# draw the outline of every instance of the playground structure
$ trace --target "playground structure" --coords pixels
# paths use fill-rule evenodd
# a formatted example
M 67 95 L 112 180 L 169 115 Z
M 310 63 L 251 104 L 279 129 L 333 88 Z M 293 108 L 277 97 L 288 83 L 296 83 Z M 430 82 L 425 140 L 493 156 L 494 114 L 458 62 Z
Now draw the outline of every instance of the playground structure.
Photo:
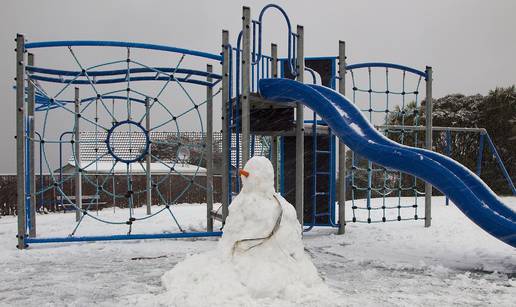
M 362 109 L 373 123 L 376 114 L 391 115 L 394 97 L 401 97 L 400 106 L 413 101 L 419 106 L 424 88 L 426 104 L 424 126 L 420 125 L 420 114 L 415 114 L 414 125 L 378 126 L 386 132 L 412 136 L 416 144 L 432 151 L 432 131 L 474 131 L 470 128 L 432 127 L 432 67 L 427 67 L 424 71 L 401 65 L 388 63 L 372 63 L 346 64 L 345 42 L 339 42 L 338 57 L 304 57 L 304 28 L 298 25 L 295 33 L 285 11 L 277 5 L 267 5 L 261 11 L 257 20 L 252 20 L 250 7 L 243 7 L 242 29 L 234 46 L 230 42 L 228 31 L 222 31 L 222 54 L 214 54 L 168 46 L 125 42 L 101 41 L 61 41 L 26 43 L 22 35 L 17 36 L 17 65 L 16 88 L 17 118 L 17 168 L 18 182 L 18 249 L 33 243 L 220 236 L 222 231 L 214 231 L 214 220 L 225 221 L 232 198 L 239 192 L 240 184 L 236 169 L 244 165 L 254 153 L 254 143 L 259 139 L 269 144 L 268 154 L 277 172 L 276 187 L 296 208 L 299 221 L 309 230 L 316 226 L 337 227 L 340 234 L 344 233 L 346 222 L 370 223 L 409 220 L 423 220 L 427 228 L 431 225 L 431 207 L 432 185 L 426 181 L 424 191 L 417 190 L 418 177 L 426 179 L 451 196 L 455 203 L 462 203 L 453 188 L 459 185 L 469 191 L 472 184 L 477 189 L 467 196 L 472 203 L 478 204 L 477 192 L 483 195 L 482 201 L 493 202 L 493 196 L 479 187 L 469 173 L 464 173 L 465 182 L 453 183 L 450 189 L 428 174 L 435 165 L 430 162 L 428 170 L 406 168 L 402 165 L 379 159 L 376 155 L 353 148 L 351 169 L 346 168 L 346 138 L 357 139 L 334 120 L 339 112 L 324 109 L 326 102 L 333 101 L 332 107 L 345 113 L 355 111 L 329 91 L 316 87 L 305 87 L 283 79 L 295 79 L 303 84 L 306 71 L 316 81 L 327 88 L 346 94 L 346 82 L 351 75 L 353 101 L 359 103 L 361 93 L 367 96 L 368 104 Z M 37 198 L 50 189 L 58 190 L 60 200 L 75 209 L 77 224 L 68 237 L 36 237 Z M 193 185 L 202 188 L 206 194 L 206 231 L 187 232 L 183 229 L 175 215 L 173 206 Z M 214 98 L 221 94 L 222 145 L 221 208 L 214 211 L 213 166 L 213 120 Z M 264 16 L 268 10 L 278 10 L 284 18 L 287 26 L 287 57 L 278 58 L 278 45 L 271 43 L 271 55 L 264 54 L 263 34 Z M 181 163 L 177 157 L 166 161 L 153 154 L 153 143 L 199 150 L 204 153 L 192 165 L 193 175 L 186 176 L 175 166 Z M 90 213 L 90 209 L 103 194 L 113 199 L 126 199 L 129 209 L 128 219 L 121 221 L 105 220 Z M 185 144 L 153 137 L 153 133 L 171 130 L 178 134 L 182 131 L 178 121 L 193 114 L 198 130 L 206 136 L 204 142 Z M 72 71 L 35 66 L 33 51 L 64 48 L 73 59 L 76 66 Z M 169 214 L 178 231 L 172 233 L 132 234 L 132 225 L 159 214 Z M 86 66 L 81 63 L 76 48 L 102 48 L 120 49 L 126 54 L 122 59 Z M 99 222 L 129 227 L 126 235 L 76 236 L 75 232 L 83 220 L 89 218 Z M 69 146 L 75 167 L 73 174 L 57 176 L 47 156 L 53 151 L 46 149 L 52 145 Z M 135 49 L 176 55 L 176 63 L 150 65 L 134 59 Z M 87 165 L 81 164 L 81 146 L 86 144 L 81 135 L 84 126 L 94 130 L 97 157 Z M 185 95 L 189 108 L 176 112 L 177 105 L 159 97 L 173 83 Z M 167 199 L 161 192 L 161 186 L 168 176 L 176 176 L 187 183 L 178 195 Z M 496 204 L 497 211 L 509 219 L 501 233 L 495 231 L 494 235 L 513 245 L 515 238 L 506 235 L 514 231 L 514 214 L 505 210 L 502 204 Z M 45 166 L 53 181 L 50 185 L 36 187 L 36 143 L 40 147 L 38 161 Z M 73 129 L 55 130 L 49 119 L 57 111 L 73 118 Z M 108 184 L 118 164 L 125 168 L 126 187 L 108 190 Z M 94 167 L 104 158 L 113 162 L 105 177 L 85 175 L 84 169 Z M 373 187 L 374 174 L 382 174 L 385 184 L 393 173 L 398 180 L 396 186 Z M 490 212 L 476 211 L 469 216 L 492 234 L 492 224 L 482 218 Z M 143 169 L 146 180 L 143 187 L 133 187 L 133 168 L 137 165 Z M 135 195 L 145 196 L 146 216 L 134 216 Z M 385 74 L 385 90 L 375 89 L 372 77 L 375 72 Z M 186 86 L 205 87 L 205 98 L 196 100 Z M 95 188 L 93 197 L 84 204 L 83 181 Z M 137 83 L 159 84 L 154 94 L 137 89 Z M 166 114 L 157 125 L 151 121 L 152 110 L 158 107 Z M 485 131 L 479 129 L 482 147 L 487 136 L 488 144 L 496 156 L 496 149 Z M 351 217 L 346 215 L 346 188 L 351 188 Z M 184 68 L 186 57 L 196 59 L 193 66 L 202 62 L 203 68 Z M 153 162 L 163 166 L 168 170 L 164 176 L 153 173 Z M 204 185 L 197 181 L 203 158 L 206 162 Z M 62 188 L 66 181 L 74 181 L 75 189 L 72 196 Z M 370 200 L 376 196 L 383 197 L 382 207 L 372 207 Z M 403 187 L 401 176 L 413 176 L 413 185 Z M 362 207 L 354 203 L 362 192 L 368 204 Z M 305 120 L 305 103 L 314 111 L 311 120 Z M 385 105 L 378 106 L 373 95 L 384 95 Z M 367 86 L 362 86 L 357 77 L 362 72 L 366 73 Z M 315 95 L 312 102 L 302 95 L 290 92 L 293 88 L 307 95 Z M 376 143 L 394 146 L 371 132 Z M 161 206 L 157 212 L 150 212 L 154 197 Z M 423 215 L 419 212 L 419 196 L 425 196 Z M 440 158 L 427 152 L 417 151 L 429 160 Z M 62 85 L 51 94 L 47 89 L 47 84 Z M 356 116 L 359 131 L 369 127 Z M 411 192 L 413 200 L 406 204 L 401 197 Z M 364 186 L 359 186 L 360 172 L 367 178 Z M 392 75 L 398 75 L 398 87 L 392 83 Z M 116 139 L 123 134 L 129 145 Z M 200 109 L 206 107 L 204 124 Z M 395 203 L 390 203 L 386 196 L 395 196 Z M 348 120 L 349 131 L 357 124 Z M 409 88 L 407 79 L 412 79 L 413 88 Z M 25 50 L 30 52 L 25 64 Z M 61 98 L 67 93 L 72 99 Z M 419 133 L 424 130 L 424 142 Z M 484 150 L 479 150 L 479 162 Z

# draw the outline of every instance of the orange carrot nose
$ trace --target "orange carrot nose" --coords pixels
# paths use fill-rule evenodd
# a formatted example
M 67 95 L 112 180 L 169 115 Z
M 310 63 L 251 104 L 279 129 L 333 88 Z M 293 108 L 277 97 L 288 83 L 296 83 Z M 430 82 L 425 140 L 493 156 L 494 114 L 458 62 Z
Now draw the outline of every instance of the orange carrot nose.
M 239 174 L 243 176 L 247 177 L 249 176 L 249 172 L 246 171 L 242 169 L 239 169 Z

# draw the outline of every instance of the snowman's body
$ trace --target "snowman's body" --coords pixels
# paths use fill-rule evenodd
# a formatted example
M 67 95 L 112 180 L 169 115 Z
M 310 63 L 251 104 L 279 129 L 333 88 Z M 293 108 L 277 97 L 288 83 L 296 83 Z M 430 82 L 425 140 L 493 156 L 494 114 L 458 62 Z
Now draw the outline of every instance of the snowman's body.
M 273 230 L 278 222 L 278 219 L 282 219 L 282 212 L 283 210 L 274 194 L 264 196 L 257 193 L 244 194 L 239 194 L 234 200 L 229 210 L 229 214 L 224 227 L 224 234 L 220 242 L 220 245 L 223 253 L 230 256 L 243 251 L 262 244 L 274 236 Z M 253 221 L 252 225 L 248 222 Z

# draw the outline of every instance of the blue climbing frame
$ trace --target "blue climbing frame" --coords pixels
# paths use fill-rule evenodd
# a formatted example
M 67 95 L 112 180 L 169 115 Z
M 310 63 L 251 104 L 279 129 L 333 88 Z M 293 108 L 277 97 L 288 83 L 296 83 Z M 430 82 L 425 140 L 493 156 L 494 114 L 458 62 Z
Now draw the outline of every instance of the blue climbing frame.
M 249 103 L 248 94 L 257 92 L 260 80 L 273 77 L 273 67 L 279 63 L 280 71 L 279 77 L 286 77 L 285 67 L 293 78 L 300 76 L 299 68 L 304 60 L 322 59 L 331 61 L 331 88 L 336 90 L 336 82 L 344 79 L 345 73 L 337 71 L 338 57 L 310 57 L 299 59 L 299 50 L 302 46 L 303 37 L 293 31 L 290 19 L 284 9 L 274 4 L 268 4 L 261 10 L 257 20 L 247 19 L 246 14 L 250 14 L 250 9 L 244 7 L 242 30 L 238 35 L 234 47 L 229 40 L 229 33 L 223 30 L 223 42 L 221 55 L 170 46 L 131 42 L 109 41 L 60 41 L 21 43 L 25 49 L 16 53 L 20 58 L 25 50 L 32 51 L 41 48 L 68 48 L 80 68 L 74 71 L 29 65 L 17 74 L 17 85 L 26 88 L 22 80 L 28 77 L 29 85 L 35 88 L 35 111 L 47 113 L 55 109 L 63 109 L 78 115 L 68 107 L 77 104 L 76 100 L 56 99 L 58 95 L 50 96 L 37 84 L 44 82 L 64 85 L 63 92 L 66 87 L 83 85 L 93 87 L 104 84 L 126 84 L 129 90 L 129 82 L 156 81 L 175 82 L 180 85 L 192 84 L 211 89 L 221 83 L 222 100 L 224 141 L 222 146 L 224 161 L 223 177 L 228 179 L 223 186 L 222 221 L 227 215 L 227 209 L 234 195 L 240 191 L 239 173 L 233 171 L 242 165 L 243 150 L 254 155 L 254 146 L 243 148 L 249 141 L 242 139 L 249 137 L 250 143 L 254 144 L 256 136 L 250 135 L 246 121 L 249 114 L 240 115 L 238 111 L 244 103 Z M 79 237 L 75 236 L 52 238 L 28 237 L 27 234 L 35 224 L 29 213 L 35 210 L 31 188 L 35 181 L 30 176 L 31 158 L 35 153 L 29 151 L 31 143 L 39 143 L 39 157 L 44 157 L 45 135 L 37 132 L 31 137 L 30 132 L 33 119 L 25 116 L 22 121 L 18 120 L 17 125 L 24 133 L 24 143 L 18 142 L 18 150 L 23 149 L 23 171 L 17 175 L 22 179 L 18 184 L 18 191 L 26 191 L 19 208 L 20 212 L 18 238 L 19 248 L 25 248 L 26 244 L 35 243 L 174 238 L 220 236 L 221 231 L 191 232 L 182 232 L 166 234 L 134 234 Z M 309 230 L 316 226 L 339 227 L 341 222 L 337 220 L 336 209 L 337 174 L 336 170 L 337 146 L 335 135 L 329 130 L 331 141 L 329 155 L 329 201 L 327 212 L 320 212 L 317 199 L 317 178 L 312 181 L 311 196 L 312 221 L 305 224 Z M 263 30 L 265 12 L 276 9 L 283 16 L 287 29 L 287 57 L 277 59 L 264 53 Z M 73 52 L 74 47 L 86 47 L 127 48 L 127 59 L 104 63 L 86 68 L 81 65 Z M 154 67 L 135 62 L 139 67 L 129 67 L 129 53 L 130 49 L 138 49 L 174 53 L 183 56 L 176 66 Z M 345 65 L 341 66 L 351 75 L 358 70 L 385 69 L 387 76 L 389 70 L 401 71 L 404 79 L 406 73 L 418 76 L 420 81 L 428 79 L 428 72 L 397 64 L 376 62 Z M 88 106 L 100 99 L 119 100 L 146 105 L 151 97 L 144 95 L 138 98 L 122 94 L 125 90 L 114 91 L 80 99 L 79 103 Z M 192 56 L 201 61 L 218 61 L 222 68 L 221 73 L 179 67 L 184 56 Z M 487 133 L 480 133 L 480 147 L 477 162 L 477 174 L 481 173 L 482 154 L 486 136 L 488 145 L 495 156 L 514 194 L 516 190 L 494 146 Z M 73 138 L 75 128 L 61 134 L 58 142 L 60 153 L 60 172 L 58 181 L 52 176 L 55 188 L 62 194 L 62 184 L 73 177 L 62 175 L 62 144 L 69 141 L 62 139 L 66 136 Z M 303 123 L 311 125 L 314 141 L 311 154 L 316 162 L 318 157 L 317 136 L 318 127 L 327 125 L 314 111 L 312 120 Z M 279 136 L 279 191 L 284 195 L 285 169 L 284 171 L 285 147 L 284 136 Z M 370 94 L 399 94 L 405 97 L 405 91 L 398 93 L 373 90 L 370 82 L 368 87 L 362 89 L 353 83 L 353 93 L 364 90 Z M 40 193 L 50 189 L 43 184 L 43 166 L 49 164 L 46 159 L 39 159 Z M 371 209 L 370 202 L 372 195 L 371 170 L 368 174 L 367 210 Z M 348 186 L 354 187 L 353 170 L 344 177 Z M 106 69 L 109 65 L 127 62 L 126 69 Z M 320 215 L 329 215 L 328 223 L 317 223 L 315 218 Z M 317 82 L 316 72 L 308 67 L 304 68 L 312 77 L 312 84 Z M 17 91 L 17 104 L 26 97 L 21 91 Z M 83 119 L 106 131 L 113 131 L 100 126 L 92 120 Z M 74 205 L 68 196 L 63 194 L 60 202 L 66 201 Z M 316 177 L 318 171 L 316 166 L 311 170 Z M 162 210 L 168 210 L 176 222 L 175 218 L 168 206 Z M 121 159 L 119 163 L 127 163 L 127 160 Z M 129 222 L 136 221 L 131 215 Z M 415 192 L 416 199 L 421 193 Z M 198 105 L 192 101 L 196 110 Z M 84 211 L 82 217 L 89 215 Z M 450 131 L 446 131 L 448 139 Z M 101 218 L 93 218 L 101 222 Z M 246 64 L 244 59 L 250 59 Z M 343 94 L 345 89 L 339 89 Z
M 221 90 L 209 97 L 204 102 L 196 103 L 181 84 L 185 83 L 197 85 L 208 88 L 213 88 L 219 84 L 222 79 L 221 75 L 213 72 L 179 67 L 185 56 L 191 56 L 207 62 L 222 61 L 222 56 L 193 50 L 161 45 L 112 41 L 58 41 L 29 43 L 25 44 L 23 36 L 19 35 L 17 40 L 23 43 L 23 52 L 41 48 L 68 48 L 80 69 L 75 71 L 55 69 L 28 65 L 17 76 L 18 80 L 27 80 L 26 86 L 29 90 L 25 92 L 22 99 L 33 99 L 32 106 L 37 113 L 30 117 L 26 112 L 23 120 L 16 123 L 24 127 L 24 157 L 18 161 L 25 164 L 19 178 L 23 178 L 24 201 L 18 208 L 26 213 L 19 219 L 18 248 L 26 248 L 28 244 L 45 243 L 149 239 L 203 237 L 221 236 L 222 231 L 203 231 L 187 232 L 182 229 L 170 207 L 192 185 L 200 185 L 191 180 L 186 188 L 173 201 L 167 201 L 159 191 L 159 185 L 164 179 L 153 182 L 153 189 L 165 205 L 158 211 L 143 217 L 137 218 L 132 215 L 132 202 L 130 202 L 130 216 L 128 221 L 114 222 L 93 215 L 87 212 L 93 201 L 89 203 L 87 208 L 81 207 L 63 192 L 63 184 L 73 178 L 82 169 L 77 169 L 73 175 L 63 176 L 62 144 L 73 144 L 73 138 L 76 128 L 61 133 L 58 140 L 45 139 L 45 128 L 41 133 L 37 131 L 31 136 L 31 128 L 38 112 L 43 114 L 43 127 L 47 124 L 48 113 L 56 109 L 62 109 L 94 125 L 95 129 L 107 133 L 108 153 L 116 157 L 109 146 L 109 137 L 118 126 L 130 123 L 142 130 L 146 140 L 144 152 L 133 159 L 116 158 L 110 174 L 117 163 L 127 164 L 127 176 L 132 176 L 129 172 L 129 164 L 142 160 L 147 156 L 150 143 L 149 132 L 141 124 L 143 117 L 137 122 L 132 120 L 113 122 L 113 127 L 108 129 L 97 123 L 98 119 L 91 120 L 80 114 L 80 107 L 84 106 L 82 111 L 98 100 L 112 100 L 114 105 L 115 101 L 120 100 L 147 106 L 152 99 L 153 104 L 160 104 L 171 114 L 169 110 L 157 98 L 169 83 L 176 83 L 181 87 L 194 106 L 183 113 L 174 116 L 174 122 L 179 132 L 176 118 L 193 111 L 198 115 L 201 131 L 204 130 L 198 107 L 213 99 Z M 51 189 L 58 190 L 61 205 L 65 202 L 82 214 L 71 235 L 64 237 L 51 237 L 29 236 L 29 233 L 35 233 L 36 221 L 32 218 L 38 206 L 35 200 L 39 197 L 39 209 L 45 205 L 42 195 Z M 99 222 L 131 226 L 136 221 L 150 218 L 162 212 L 168 212 L 180 231 L 176 233 L 132 234 L 130 227 L 127 235 L 76 236 L 75 233 L 84 217 L 88 216 Z M 76 47 L 114 47 L 127 49 L 127 58 L 121 60 L 104 63 L 89 67 L 83 67 L 72 50 Z M 131 48 L 174 53 L 181 57 L 176 67 L 152 67 L 130 59 Z M 97 96 L 78 99 L 79 113 L 68 107 L 77 103 L 77 101 L 57 98 L 63 91 L 72 85 L 77 86 L 91 86 Z M 161 90 L 154 98 L 129 88 L 132 81 L 166 81 Z M 55 177 L 46 156 L 44 146 L 51 143 L 59 145 L 59 177 Z M 31 144 L 39 143 L 39 173 L 40 177 L 39 190 L 31 173 L 36 165 L 31 165 L 36 153 L 30 151 Z M 122 84 L 128 87 L 122 90 L 103 93 L 95 87 L 103 84 Z M 49 95 L 45 90 L 44 83 L 62 84 L 63 88 L 55 95 Z M 53 182 L 52 186 L 46 187 L 43 181 L 43 167 L 46 166 Z M 109 65 L 127 63 L 126 69 L 106 69 Z M 97 181 L 96 197 L 103 190 L 105 180 L 99 188 Z M 169 169 L 167 176 L 178 174 L 172 165 Z M 129 97 L 130 90 L 143 97 L 141 98 Z M 99 161 L 102 157 L 97 157 L 95 161 L 83 167 L 84 169 Z M 36 185 L 34 194 L 31 196 L 31 185 Z M 27 96 L 31 88 L 34 93 L 32 98 Z M 106 108 L 107 113 L 115 120 L 114 115 Z M 130 62 L 140 67 L 129 67 Z M 74 152 L 75 162 L 78 166 L 77 156 Z M 152 130 L 164 125 L 163 122 Z M 147 76 L 137 76 L 146 72 Z M 113 190 L 113 198 L 118 197 Z M 63 137 L 70 135 L 70 140 Z M 81 193 L 76 199 L 83 197 Z M 193 176 L 197 174 L 199 166 Z M 129 185 L 128 190 L 133 188 Z

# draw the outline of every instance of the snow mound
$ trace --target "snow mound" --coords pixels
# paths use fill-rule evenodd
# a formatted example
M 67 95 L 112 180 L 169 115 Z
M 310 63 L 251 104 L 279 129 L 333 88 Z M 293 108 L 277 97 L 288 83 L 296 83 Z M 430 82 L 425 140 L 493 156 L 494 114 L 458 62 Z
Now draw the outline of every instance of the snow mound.
M 177 265 L 162 277 L 162 283 L 168 289 L 162 299 L 173 306 L 335 306 L 341 300 L 324 284 L 311 260 L 305 252 L 301 237 L 301 227 L 297 220 L 293 206 L 275 192 L 273 184 L 273 169 L 269 160 L 263 157 L 254 157 L 244 166 L 248 176 L 242 176 L 243 189 L 231 204 L 223 235 L 216 249 L 202 254 L 193 255 Z

